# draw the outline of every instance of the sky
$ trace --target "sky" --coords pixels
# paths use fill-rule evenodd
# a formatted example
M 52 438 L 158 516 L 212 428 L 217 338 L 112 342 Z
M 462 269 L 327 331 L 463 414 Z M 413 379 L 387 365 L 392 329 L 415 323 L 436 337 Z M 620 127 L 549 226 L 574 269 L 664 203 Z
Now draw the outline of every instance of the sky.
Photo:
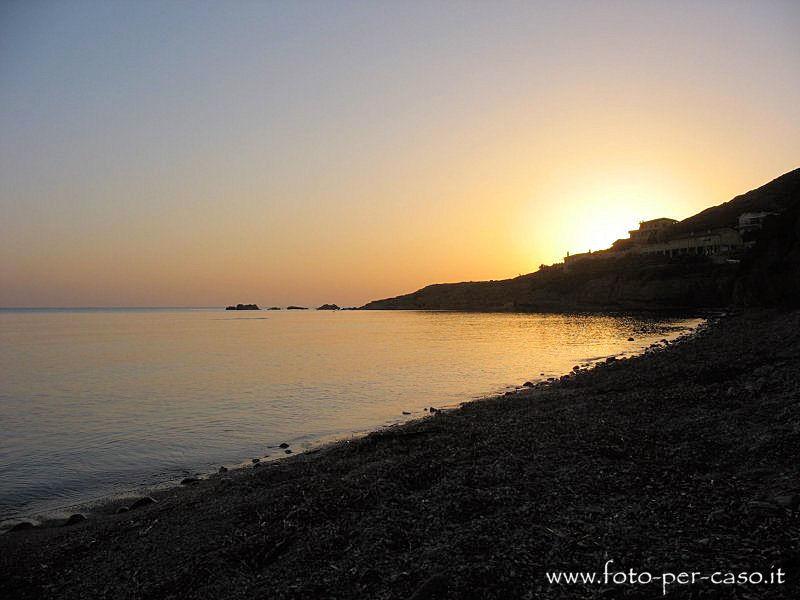
M 800 165 L 800 2 L 790 1 L 400 2 L 168 2 L 7 1 L 0 3 L 0 306 L 214 306 L 232 303 L 353 305 L 414 290 L 432 282 L 509 278 L 561 260 L 565 253 L 604 248 L 643 220 L 663 216 L 683 218 L 760 185 Z

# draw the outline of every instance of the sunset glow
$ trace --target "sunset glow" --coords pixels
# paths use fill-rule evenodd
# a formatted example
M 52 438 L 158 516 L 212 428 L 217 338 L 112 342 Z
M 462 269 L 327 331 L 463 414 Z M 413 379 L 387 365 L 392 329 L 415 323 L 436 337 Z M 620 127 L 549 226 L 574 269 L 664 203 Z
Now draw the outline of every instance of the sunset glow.
M 665 216 L 681 219 L 796 167 L 800 150 L 800 8 L 796 2 L 742 3 L 635 3 L 530 2 L 509 4 L 506 11 L 481 3 L 402 4 L 214 3 L 197 12 L 182 4 L 69 3 L 65 5 L 7 4 L 0 8 L 0 239 L 0 306 L 209 306 L 241 301 L 269 304 L 359 304 L 436 282 L 510 277 L 562 259 L 564 253 L 603 248 L 645 219 Z

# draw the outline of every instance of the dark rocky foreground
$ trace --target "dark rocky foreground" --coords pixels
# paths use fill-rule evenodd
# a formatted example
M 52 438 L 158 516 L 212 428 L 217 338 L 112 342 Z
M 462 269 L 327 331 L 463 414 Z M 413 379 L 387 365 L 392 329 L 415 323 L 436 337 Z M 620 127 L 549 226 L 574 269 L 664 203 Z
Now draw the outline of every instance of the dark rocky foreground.
M 696 335 L 641 357 L 612 362 L 553 384 L 527 388 L 512 396 L 466 404 L 462 409 L 257 468 L 228 473 L 156 496 L 158 502 L 121 514 L 94 515 L 74 525 L 15 532 L 0 536 L 0 589 L 4 598 L 503 598 L 658 598 L 661 586 L 547 585 L 545 570 L 600 570 L 608 558 L 619 568 L 653 572 L 786 570 L 788 584 L 754 586 L 672 585 L 669 598 L 796 598 L 800 579 L 800 529 L 797 513 L 800 489 L 800 312 L 758 311 L 723 318 Z

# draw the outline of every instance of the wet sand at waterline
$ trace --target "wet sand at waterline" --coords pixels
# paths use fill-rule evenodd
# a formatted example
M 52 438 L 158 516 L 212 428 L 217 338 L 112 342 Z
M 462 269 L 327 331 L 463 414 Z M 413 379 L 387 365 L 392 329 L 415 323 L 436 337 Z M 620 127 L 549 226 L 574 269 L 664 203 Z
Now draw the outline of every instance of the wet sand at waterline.
M 114 503 L 74 525 L 33 529 L 0 535 L 0 583 L 17 598 L 55 597 L 308 598 L 589 598 L 604 590 L 590 585 L 552 587 L 544 580 L 546 570 L 599 570 L 609 557 L 619 566 L 653 571 L 710 570 L 765 570 L 779 564 L 787 573 L 788 585 L 748 589 L 758 598 L 787 598 L 796 593 L 798 527 L 792 503 L 800 484 L 796 461 L 800 423 L 800 313 L 757 312 L 725 317 L 676 342 L 628 359 L 605 362 L 557 381 L 482 401 L 271 464 L 210 477 L 195 484 L 154 494 L 156 502 L 116 516 Z M 661 589 L 621 587 L 605 592 L 613 597 L 657 597 Z M 710 589 L 718 597 L 731 597 L 741 589 Z M 693 589 L 674 589 L 674 597 L 688 598 Z
M 637 352 L 663 337 L 671 338 L 699 320 L 576 315 L 439 313 L 435 312 L 227 311 L 216 309 L 157 310 L 0 310 L 0 530 L 19 520 L 67 516 L 80 504 L 112 496 L 127 496 L 155 487 L 175 485 L 184 478 L 286 453 L 276 446 L 289 442 L 294 453 L 335 437 L 344 437 L 425 414 L 425 408 L 450 405 L 569 371 L 573 366 L 612 354 Z

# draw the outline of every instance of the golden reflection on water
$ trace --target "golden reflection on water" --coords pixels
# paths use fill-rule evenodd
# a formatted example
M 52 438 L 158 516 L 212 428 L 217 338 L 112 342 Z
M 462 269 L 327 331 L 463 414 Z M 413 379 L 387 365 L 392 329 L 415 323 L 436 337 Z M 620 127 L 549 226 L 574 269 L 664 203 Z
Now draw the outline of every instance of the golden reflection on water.
M 570 370 L 574 364 L 622 352 L 633 352 L 656 340 L 676 335 L 669 327 L 695 325 L 697 320 L 660 321 L 608 316 L 494 313 L 323 311 L 228 312 L 216 310 L 89 310 L 85 311 L 0 311 L 0 519 L 24 510 L 72 502 L 138 485 L 173 479 L 186 472 L 269 453 L 268 446 L 287 441 L 299 444 L 321 437 L 373 428 L 428 407 L 450 404 Z

